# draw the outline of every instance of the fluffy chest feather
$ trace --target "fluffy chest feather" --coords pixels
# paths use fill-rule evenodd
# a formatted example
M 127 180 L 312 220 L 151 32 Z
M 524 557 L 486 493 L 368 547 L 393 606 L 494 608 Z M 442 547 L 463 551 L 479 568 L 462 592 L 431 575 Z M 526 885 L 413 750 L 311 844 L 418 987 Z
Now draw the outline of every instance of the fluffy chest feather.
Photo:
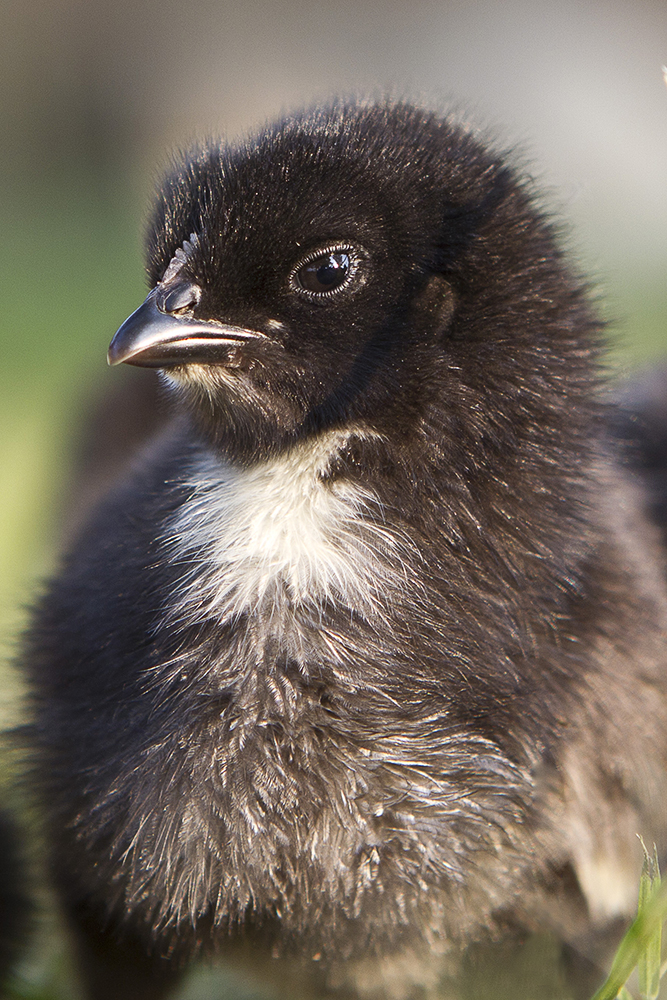
M 205 914 L 225 932 L 253 911 L 263 919 L 278 917 L 287 934 L 317 934 L 317 949 L 344 947 L 321 926 L 350 919 L 349 949 L 363 952 L 373 939 L 397 939 L 413 917 L 439 929 L 450 910 L 452 925 L 466 926 L 464 909 L 443 885 L 464 883 L 466 858 L 489 857 L 491 898 L 498 880 L 516 879 L 516 843 L 523 801 L 531 794 L 531 777 L 490 740 L 450 716 L 447 699 L 428 680 L 429 663 L 415 664 L 429 592 L 418 580 L 417 546 L 395 527 L 376 494 L 333 472 L 349 439 L 339 432 L 293 450 L 289 455 L 246 469 L 225 465 L 210 453 L 200 452 L 187 473 L 188 493 L 163 534 L 165 551 L 180 570 L 167 597 L 186 637 L 191 623 L 196 643 L 188 646 L 167 619 L 156 631 L 151 649 L 159 657 L 142 676 L 152 711 L 129 734 L 142 749 L 134 755 L 118 754 L 107 779 L 91 796 L 87 840 L 95 846 L 96 832 L 117 826 L 113 855 L 124 900 L 161 928 L 174 922 L 189 927 Z
M 350 439 L 350 433 L 336 432 L 299 446 L 288 454 L 249 468 L 232 467 L 210 454 L 201 455 L 193 465 L 188 481 L 191 493 L 169 525 L 165 539 L 171 558 L 187 566 L 173 614 L 184 623 L 213 618 L 220 622 L 231 622 L 245 614 L 274 614 L 333 603 L 361 613 L 385 604 L 388 591 L 394 590 L 401 574 L 398 565 L 408 543 L 384 524 L 382 507 L 374 493 L 346 480 L 330 477 L 331 463 Z

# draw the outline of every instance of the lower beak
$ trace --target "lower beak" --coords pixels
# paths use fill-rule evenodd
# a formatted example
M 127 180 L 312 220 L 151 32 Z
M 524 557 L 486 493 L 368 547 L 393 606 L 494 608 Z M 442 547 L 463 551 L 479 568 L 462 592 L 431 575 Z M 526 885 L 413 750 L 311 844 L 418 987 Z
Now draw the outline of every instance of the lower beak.
M 211 321 L 201 321 L 190 317 L 164 312 L 159 308 L 157 299 L 159 288 L 153 288 L 142 305 L 119 327 L 109 346 L 107 358 L 110 365 L 122 363 L 145 367 L 165 367 L 196 363 L 225 363 L 225 348 L 252 341 L 267 340 L 266 335 L 258 331 Z

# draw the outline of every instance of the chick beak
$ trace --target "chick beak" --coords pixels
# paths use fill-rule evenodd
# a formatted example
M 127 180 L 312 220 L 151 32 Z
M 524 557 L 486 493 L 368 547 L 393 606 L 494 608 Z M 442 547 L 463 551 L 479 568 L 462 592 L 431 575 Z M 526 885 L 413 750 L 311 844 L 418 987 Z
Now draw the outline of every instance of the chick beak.
M 191 315 L 191 309 L 199 302 L 200 290 L 194 283 L 180 282 L 173 285 L 157 285 L 149 294 L 143 303 L 119 328 L 109 346 L 107 358 L 109 365 L 123 363 L 145 367 L 167 367 L 192 363 L 213 364 L 225 364 L 225 349 L 251 341 L 266 340 L 266 335 L 258 331 L 210 320 L 198 320 Z

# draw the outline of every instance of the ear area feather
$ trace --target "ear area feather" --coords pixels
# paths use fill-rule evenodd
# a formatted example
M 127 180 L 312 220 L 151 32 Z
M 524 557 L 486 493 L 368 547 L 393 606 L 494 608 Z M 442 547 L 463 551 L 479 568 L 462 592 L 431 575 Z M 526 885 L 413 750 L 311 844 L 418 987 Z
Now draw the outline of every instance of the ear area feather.
M 414 322 L 418 327 L 420 333 L 435 343 L 441 339 L 447 334 L 456 310 L 457 302 L 457 297 L 452 285 L 441 275 L 437 274 L 430 277 L 415 300 L 414 307 Z

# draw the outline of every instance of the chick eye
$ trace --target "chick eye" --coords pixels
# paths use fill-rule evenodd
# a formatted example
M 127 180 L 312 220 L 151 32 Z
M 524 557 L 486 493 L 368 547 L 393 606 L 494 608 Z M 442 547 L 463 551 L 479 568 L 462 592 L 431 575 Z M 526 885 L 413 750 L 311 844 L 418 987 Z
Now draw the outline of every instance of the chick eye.
M 289 283 L 291 290 L 311 301 L 323 304 L 336 297 L 342 292 L 357 290 L 366 282 L 368 255 L 362 247 L 341 243 L 315 250 L 296 265 L 290 274 Z
M 312 293 L 325 293 L 330 292 L 340 287 L 347 281 L 351 268 L 351 261 L 348 252 L 340 251 L 319 256 L 302 266 L 297 273 L 297 279 L 302 288 Z

